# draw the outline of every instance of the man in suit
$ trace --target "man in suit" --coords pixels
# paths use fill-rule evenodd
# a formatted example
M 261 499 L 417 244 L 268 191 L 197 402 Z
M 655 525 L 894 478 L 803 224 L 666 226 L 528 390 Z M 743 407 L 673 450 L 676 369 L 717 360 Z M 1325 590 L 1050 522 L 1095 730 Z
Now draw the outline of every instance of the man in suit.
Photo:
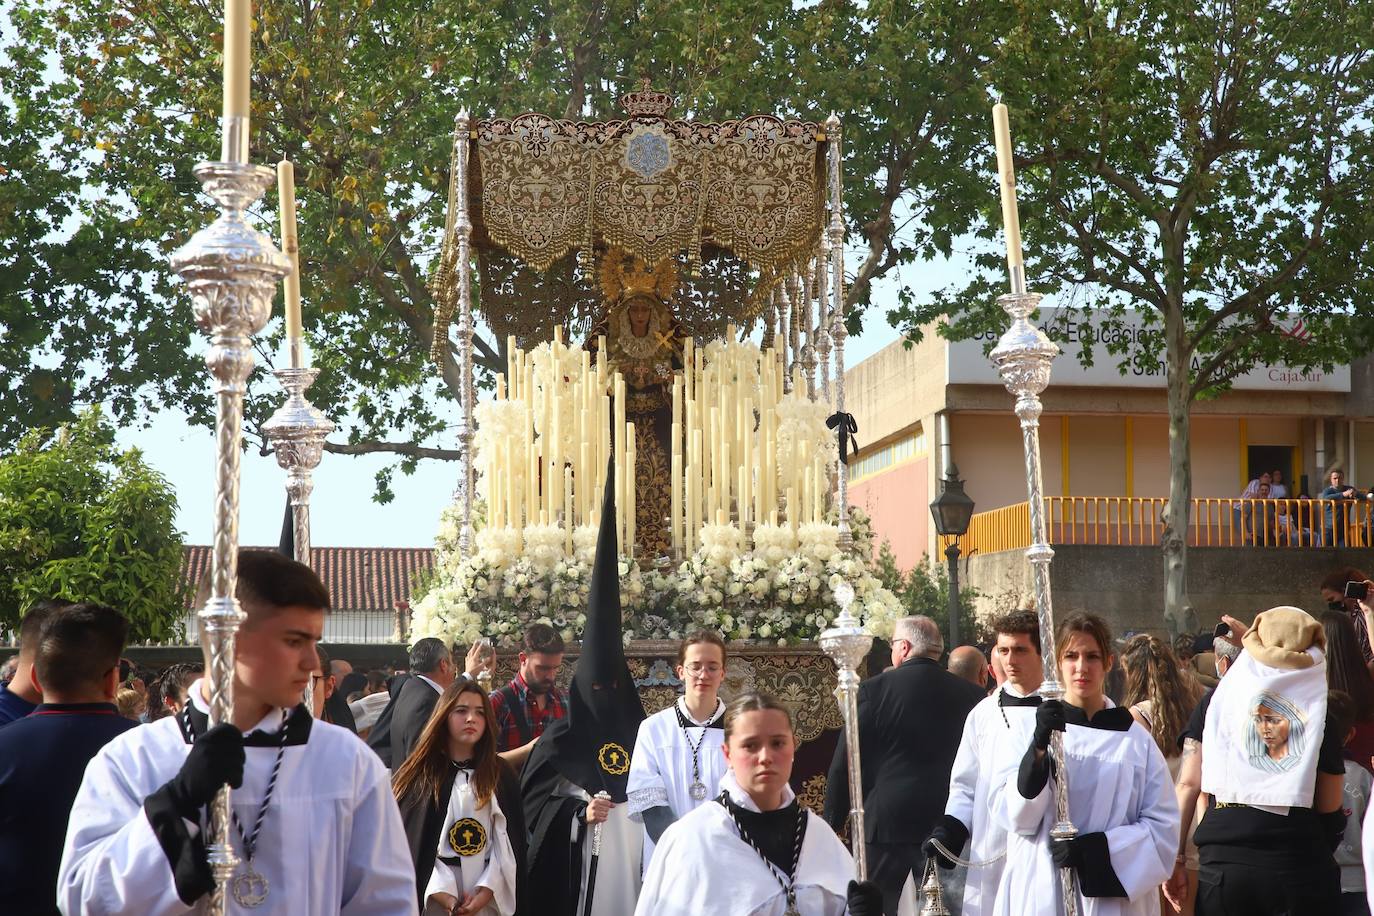
M 899 619 L 894 628 L 891 659 L 894 667 L 861 683 L 858 698 L 858 719 L 869 876 L 882 890 L 884 915 L 895 916 L 904 883 L 914 870 L 918 880 L 926 862 L 920 845 L 944 811 L 951 771 L 967 714 L 984 698 L 984 691 L 942 669 L 938 661 L 943 651 L 943 639 L 936 624 L 926 616 Z M 847 749 L 842 734 L 828 776 L 824 817 L 837 832 L 843 828 L 849 812 Z
M 411 676 L 406 677 L 392 693 L 392 698 L 379 717 L 368 739 L 368 743 L 388 768 L 398 767 L 409 755 L 436 705 L 440 695 L 455 679 L 455 669 L 451 653 L 445 643 L 437 638 L 427 637 L 417 641 L 411 649 L 409 660 Z

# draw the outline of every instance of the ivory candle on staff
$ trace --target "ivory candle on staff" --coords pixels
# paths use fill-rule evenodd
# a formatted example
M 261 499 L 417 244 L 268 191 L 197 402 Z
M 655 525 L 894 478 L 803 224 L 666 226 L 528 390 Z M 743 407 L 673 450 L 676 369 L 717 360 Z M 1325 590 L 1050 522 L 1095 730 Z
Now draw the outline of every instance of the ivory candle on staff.
M 251 0 L 225 0 L 223 27 L 224 36 L 223 77 L 223 131 L 222 154 L 227 162 L 247 162 L 250 110 L 251 35 L 250 27 Z M 239 125 L 235 119 L 243 119 Z
M 284 158 L 278 164 L 277 170 L 281 229 L 283 251 L 290 260 L 291 268 L 284 278 L 284 301 L 285 333 L 289 361 L 292 368 L 302 368 L 302 336 L 300 294 L 299 254 L 293 164 Z
M 680 521 L 682 489 L 682 455 L 680 447 L 681 439 L 680 423 L 674 422 L 671 427 L 672 449 L 670 456 L 670 542 L 674 555 L 681 549 L 681 530 Z
M 1023 263 L 1015 180 L 1013 151 L 1010 137 L 1008 108 L 1005 104 L 999 103 L 993 106 L 993 117 L 996 153 L 998 168 L 1000 199 L 1006 240 L 1008 269 L 1012 278 L 1013 292 L 1024 291 Z
M 798 515 L 797 492 L 795 487 L 789 486 L 786 491 L 786 504 L 787 517 L 789 526 L 795 534 L 798 526 Z

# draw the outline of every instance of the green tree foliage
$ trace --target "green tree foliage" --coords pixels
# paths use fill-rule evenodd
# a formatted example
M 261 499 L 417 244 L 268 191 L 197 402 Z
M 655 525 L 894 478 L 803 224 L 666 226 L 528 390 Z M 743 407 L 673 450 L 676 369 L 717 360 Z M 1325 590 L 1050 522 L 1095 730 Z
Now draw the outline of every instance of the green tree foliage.
M 296 164 L 306 330 L 322 373 L 311 398 L 344 424 L 330 451 L 393 453 L 407 471 L 420 459 L 457 457 L 445 435 L 459 372 L 451 359 L 437 376 L 427 359 L 433 333 L 431 296 L 425 286 L 442 234 L 453 116 L 464 106 L 479 116 L 541 110 L 568 116 L 617 117 L 617 96 L 643 76 L 678 96 L 678 112 L 707 120 L 764 111 L 821 120 L 834 110 L 845 119 L 846 216 L 865 256 L 851 270 L 852 329 L 858 328 L 871 281 L 919 258 L 945 251 L 972 223 L 984 182 L 964 165 L 984 132 L 982 69 L 990 60 L 1003 6 L 982 0 L 900 0 L 802 5 L 779 0 L 517 0 L 499 5 L 468 0 L 264 0 L 254 5 L 253 156 L 259 162 L 289 156 Z M 107 402 L 120 422 L 135 421 L 153 404 L 176 406 L 207 425 L 213 408 L 194 351 L 201 346 L 183 290 L 168 274 L 165 257 L 210 217 L 190 167 L 219 149 L 221 5 L 203 0 L 16 0 L 8 6 L 0 81 L 15 106 L 0 105 L 0 149 L 8 174 L 0 184 L 0 266 L 0 321 L 13 331 L 1 339 L 0 442 L 12 441 L 31 416 L 60 421 L 79 403 Z M 278 323 L 259 339 L 260 359 L 246 412 L 250 439 L 280 398 L 261 368 L 281 342 Z M 478 338 L 478 368 L 501 366 L 504 342 Z M 275 196 L 269 194 L 256 215 L 275 221 Z M 58 377 L 55 355 L 80 370 Z
M 104 603 L 123 611 L 131 621 L 131 639 L 167 638 L 177 633 L 187 596 L 181 575 L 183 545 L 174 524 L 176 501 L 172 485 L 146 464 L 137 450 L 122 451 L 115 446 L 112 426 L 93 408 L 57 430 L 35 429 L 23 435 L 14 451 L 0 455 L 0 626 L 13 627 L 31 604 L 48 597 Z
M 989 72 L 990 82 L 1011 108 L 1030 287 L 1072 307 L 1106 309 L 1118 326 L 1126 308 L 1142 312 L 1152 333 L 1119 337 L 1107 350 L 1123 370 L 1162 366 L 1168 389 L 1171 480 L 1164 553 L 1169 585 L 1166 601 L 1171 628 L 1185 630 L 1185 550 L 1191 492 L 1189 414 L 1192 402 L 1227 389 L 1235 377 L 1262 363 L 1328 367 L 1368 351 L 1374 334 L 1368 302 L 1374 289 L 1374 216 L 1365 199 L 1374 181 L 1374 149 L 1369 128 L 1374 72 L 1368 37 L 1374 30 L 1374 5 L 1337 0 L 1290 4 L 1165 0 L 1090 4 L 1039 0 L 1016 6 L 1015 21 Z M 995 296 L 1006 288 L 1000 251 L 989 243 L 978 260 L 983 272 L 973 282 L 892 316 L 913 328 L 945 315 L 953 320 L 946 332 L 956 337 L 1006 326 Z M 1001 222 L 991 214 L 979 233 L 991 241 Z M 1300 320 L 1305 334 L 1285 334 Z
M 879 548 L 875 575 L 883 585 L 899 598 L 908 615 L 922 615 L 932 618 L 948 641 L 950 613 L 950 582 L 946 566 L 942 564 L 931 564 L 925 556 L 908 571 L 901 570 L 889 542 L 884 539 Z M 986 628 L 979 625 L 974 612 L 974 605 L 980 594 L 977 589 L 961 583 L 959 592 L 960 618 L 959 630 L 961 643 L 968 644 L 976 643 L 985 633 Z

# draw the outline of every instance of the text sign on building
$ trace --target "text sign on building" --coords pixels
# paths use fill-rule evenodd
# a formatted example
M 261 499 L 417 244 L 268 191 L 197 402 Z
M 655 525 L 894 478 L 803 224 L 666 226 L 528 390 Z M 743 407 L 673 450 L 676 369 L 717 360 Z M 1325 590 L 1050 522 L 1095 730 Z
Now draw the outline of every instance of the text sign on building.
M 1109 322 L 1109 312 L 1041 308 L 1038 326 L 1056 341 L 1064 353 L 1055 361 L 1051 385 L 1106 387 L 1161 388 L 1165 387 L 1165 368 L 1161 344 L 1154 359 L 1142 353 L 1141 338 L 1161 333 L 1158 329 L 1146 327 L 1138 312 L 1126 312 L 1116 324 Z M 1341 364 L 1328 373 L 1320 368 L 1303 370 L 1280 366 L 1260 365 L 1232 380 L 1232 389 L 1243 390 L 1326 392 L 1349 392 L 1351 385 L 1350 366 Z M 971 339 L 947 343 L 947 383 L 952 384 L 1002 384 L 996 370 L 984 352 L 984 346 L 996 343 L 1001 331 L 983 333 Z M 1108 345 L 1125 341 L 1130 343 L 1127 355 L 1108 353 Z M 1085 348 L 1092 351 L 1094 365 L 1084 366 L 1079 358 Z M 1130 360 L 1124 373 L 1118 368 L 1123 359 Z

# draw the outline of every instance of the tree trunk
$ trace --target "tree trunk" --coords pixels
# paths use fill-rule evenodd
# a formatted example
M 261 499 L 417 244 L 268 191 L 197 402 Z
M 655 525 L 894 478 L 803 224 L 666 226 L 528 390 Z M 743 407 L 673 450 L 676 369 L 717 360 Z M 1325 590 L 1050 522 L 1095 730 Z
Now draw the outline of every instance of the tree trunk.
M 1165 623 L 1172 638 L 1183 632 L 1191 632 L 1197 622 L 1187 597 L 1187 545 L 1191 498 L 1190 433 L 1190 376 L 1186 337 L 1186 324 L 1181 308 L 1172 307 L 1165 310 L 1165 349 L 1169 426 L 1170 481 L 1168 501 L 1165 512 L 1162 550 L 1165 567 Z

